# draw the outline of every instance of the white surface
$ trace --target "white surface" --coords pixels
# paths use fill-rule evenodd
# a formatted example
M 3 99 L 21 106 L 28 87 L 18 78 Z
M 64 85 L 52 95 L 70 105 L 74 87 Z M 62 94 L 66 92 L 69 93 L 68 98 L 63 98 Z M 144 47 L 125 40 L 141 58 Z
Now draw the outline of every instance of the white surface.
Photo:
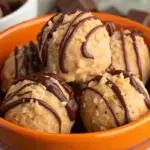
M 0 31 L 1 31 L 13 25 L 29 19 L 36 17 L 38 15 L 37 10 L 38 12 L 37 7 L 37 0 L 28 0 L 26 3 L 17 10 L 14 12 L 8 15 L 7 16 L 0 19 Z

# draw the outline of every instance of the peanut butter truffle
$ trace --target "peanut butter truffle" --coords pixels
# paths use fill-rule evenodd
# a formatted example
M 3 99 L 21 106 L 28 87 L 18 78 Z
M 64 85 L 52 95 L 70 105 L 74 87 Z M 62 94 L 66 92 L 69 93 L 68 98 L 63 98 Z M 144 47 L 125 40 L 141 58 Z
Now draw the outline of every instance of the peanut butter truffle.
M 110 40 L 109 35 L 105 27 L 100 20 L 89 12 L 78 11 L 74 13 L 64 13 L 58 14 L 51 18 L 44 27 L 39 35 L 40 51 L 40 56 L 42 61 L 45 66 L 45 71 L 48 73 L 53 73 L 57 74 L 61 77 L 67 82 L 83 82 L 88 80 L 105 71 L 106 68 L 110 65 L 111 61 Z
M 31 129 L 44 132 L 53 133 L 70 133 L 70 131 L 74 123 L 74 122 L 76 115 L 77 105 L 74 99 L 74 95 L 72 89 L 62 80 L 55 75 L 53 74 L 35 74 L 23 78 L 19 80 L 13 85 L 11 87 L 2 105 L 1 109 L 1 113 L 4 117 L 7 120 L 15 124 Z
M 9 56 L 5 62 L 1 72 L 1 88 L 3 92 L 7 93 L 13 81 L 22 76 L 34 73 L 40 71 L 40 67 L 41 63 L 38 54 L 38 49 L 36 45 L 32 42 L 31 41 L 28 45 L 17 47 L 16 48 Z
M 131 72 L 138 78 L 146 84 L 147 81 L 150 75 L 150 59 L 149 50 L 147 46 L 144 41 L 144 39 L 139 31 L 131 30 L 133 31 L 125 30 L 121 29 L 121 31 L 117 31 L 112 35 L 110 43 L 112 55 L 112 60 L 111 69 L 120 70 L 125 70 L 129 72 Z
M 88 132 L 96 131 L 105 130 L 111 129 L 128 123 L 138 119 L 147 113 L 148 113 L 150 106 L 150 102 L 148 93 L 145 88 L 143 84 L 139 79 L 128 73 L 124 71 L 121 71 L 117 70 L 110 73 L 106 73 L 102 76 L 98 76 L 94 79 L 89 82 L 87 86 L 82 91 L 81 102 L 80 113 L 84 124 Z

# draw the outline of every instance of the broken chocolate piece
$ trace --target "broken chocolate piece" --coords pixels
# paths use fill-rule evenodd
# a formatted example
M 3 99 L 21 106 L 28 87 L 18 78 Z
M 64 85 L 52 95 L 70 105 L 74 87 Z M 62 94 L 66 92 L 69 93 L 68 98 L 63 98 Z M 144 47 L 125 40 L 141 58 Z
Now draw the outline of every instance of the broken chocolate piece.
M 134 9 L 130 9 L 132 10 L 129 10 L 127 17 L 138 22 L 150 27 L 150 13 L 146 11 L 138 10 Z
M 11 12 L 11 8 L 8 0 L 0 0 L 0 7 L 4 16 L 10 13 Z
M 121 16 L 123 15 L 119 10 L 114 7 L 110 7 L 104 11 L 102 12 L 114 15 Z
M 148 14 L 144 20 L 143 23 L 144 25 L 150 27 L 150 14 Z
M 94 0 L 85 0 L 87 1 L 83 0 L 74 0 L 76 1 L 68 0 L 57 0 L 57 6 L 59 10 L 60 11 L 62 12 L 75 11 L 79 9 L 84 10 L 92 10 L 96 9 L 96 1 Z

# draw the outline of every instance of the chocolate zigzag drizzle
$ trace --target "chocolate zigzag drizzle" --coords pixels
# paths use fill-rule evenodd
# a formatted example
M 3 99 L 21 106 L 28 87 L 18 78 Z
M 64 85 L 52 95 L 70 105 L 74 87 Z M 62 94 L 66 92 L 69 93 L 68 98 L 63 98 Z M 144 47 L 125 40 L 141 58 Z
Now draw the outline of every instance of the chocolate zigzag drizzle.
M 138 32 L 134 30 L 131 32 L 131 37 L 133 41 L 133 46 L 136 54 L 137 62 L 138 69 L 139 71 L 140 78 L 141 82 L 143 78 L 142 72 L 142 68 L 140 56 L 138 46 L 136 40 L 136 36 L 141 36 L 141 33 Z
M 104 25 L 101 25 L 97 26 L 90 31 L 89 33 L 86 37 L 86 41 L 82 43 L 81 49 L 82 53 L 82 54 L 84 57 L 94 59 L 94 56 L 88 53 L 86 49 L 87 44 L 90 38 L 94 32 L 95 32 L 100 28 L 104 27 Z
M 62 23 L 64 18 L 64 14 L 63 13 L 53 26 L 49 32 L 46 38 L 41 46 L 42 60 L 44 65 L 47 66 L 48 51 L 48 42 L 50 38 L 52 38 L 53 31 L 54 33 L 57 29 Z
M 109 22 L 105 22 L 104 25 L 106 28 L 110 36 L 114 35 L 113 34 L 116 30 L 115 25 L 113 23 Z
M 37 38 L 39 42 L 39 46 L 41 49 L 42 43 L 42 36 L 44 32 L 44 29 L 49 26 L 49 22 L 52 21 L 53 22 L 54 17 L 55 17 L 60 14 L 57 14 L 55 15 L 49 19 L 42 29 L 42 30 L 38 35 L 37 37 L 39 38 Z
M 150 101 L 147 94 L 142 86 L 134 79 L 133 75 L 125 71 L 119 70 L 115 70 L 108 72 L 113 75 L 118 75 L 122 73 L 124 76 L 125 77 L 130 79 L 130 82 L 133 87 L 140 93 L 144 96 L 144 101 L 148 109 L 150 109 Z
M 103 95 L 103 94 L 99 92 L 99 91 L 95 89 L 90 87 L 87 87 L 83 89 L 82 92 L 86 90 L 90 90 L 97 94 L 98 95 L 102 98 L 103 98 L 104 101 L 109 109 L 113 116 L 117 126 L 120 126 L 119 120 L 117 118 L 115 112 L 114 112 L 112 107 L 109 102 Z
M 72 89 L 68 86 L 67 85 L 63 80 L 59 79 L 53 74 L 33 74 L 28 76 L 22 77 L 13 83 L 15 84 L 21 81 L 28 80 L 34 81 L 36 83 L 33 83 L 27 84 L 22 87 L 16 91 L 12 93 L 7 96 L 4 102 L 4 104 L 14 97 L 15 95 L 16 97 L 18 93 L 26 87 L 32 85 L 32 84 L 36 84 L 40 83 L 44 85 L 48 91 L 52 93 L 62 102 L 66 102 L 66 106 L 65 106 L 67 110 L 68 115 L 71 121 L 75 120 L 76 116 L 77 105 L 74 99 L 74 95 Z M 62 85 L 68 94 L 69 96 L 69 100 L 67 100 L 66 96 L 65 96 L 60 88 L 57 84 L 52 82 L 50 78 L 52 78 L 51 77 L 58 81 L 60 85 Z
M 126 71 L 130 72 L 130 69 L 127 58 L 127 50 L 125 40 L 124 34 L 124 30 L 122 28 L 120 31 L 122 43 L 123 55 L 126 69 Z
M 126 104 L 125 101 L 124 97 L 123 97 L 119 88 L 114 82 L 105 77 L 107 81 L 106 83 L 107 85 L 111 85 L 112 86 L 108 86 L 111 88 L 118 98 L 123 107 L 125 111 L 125 121 L 126 119 L 125 123 L 129 123 L 130 122 L 130 118 L 128 109 Z M 103 76 L 99 76 L 95 77 L 93 80 L 90 81 L 96 81 L 94 80 L 99 81 L 101 80 Z M 116 117 L 117 119 L 117 116 Z
M 27 76 L 29 73 L 29 60 L 28 51 L 28 47 L 26 46 L 24 46 L 24 63 L 26 74 Z
M 17 90 L 12 93 L 8 94 L 5 98 L 4 102 L 3 103 L 4 105 L 15 96 L 19 96 L 17 95 L 25 88 L 32 85 L 37 85 L 37 83 L 30 83 L 28 84 L 27 84 L 23 86 Z
M 98 18 L 94 16 L 90 16 L 90 17 L 85 18 L 80 21 L 79 22 L 74 28 L 68 37 L 64 42 L 65 43 L 63 47 L 60 51 L 59 58 L 60 68 L 63 73 L 68 73 L 68 71 L 65 67 L 65 65 L 64 67 L 65 61 L 64 63 L 66 54 L 65 51 L 66 53 L 66 49 L 69 43 L 72 39 L 74 35 L 74 34 L 79 28 L 82 24 L 89 20 L 93 19 L 98 20 Z
M 58 120 L 60 129 L 61 129 L 61 120 L 59 115 L 58 114 L 50 105 L 43 101 L 38 99 L 30 98 L 23 98 L 18 100 L 11 103 L 5 104 L 15 96 L 23 96 L 32 92 L 33 91 L 28 91 L 24 93 L 20 93 L 23 89 L 31 85 L 35 85 L 39 83 L 43 84 L 49 92 L 53 93 L 61 102 L 66 102 L 66 106 L 65 106 L 69 117 L 71 121 L 74 121 L 76 117 L 77 104 L 76 103 L 74 99 L 74 95 L 72 90 L 63 80 L 59 78 L 54 74 L 33 74 L 28 76 L 22 77 L 16 81 L 14 81 L 14 84 L 16 84 L 21 81 L 28 80 L 34 81 L 31 83 L 25 85 L 19 89 L 14 92 L 9 94 L 5 99 L 1 108 L 1 114 L 5 115 L 6 112 L 10 109 L 23 103 L 26 103 L 31 101 L 32 99 L 35 103 L 37 100 L 39 104 L 43 106 L 47 109 L 53 113 L 57 120 Z M 58 81 L 58 82 L 65 90 L 68 93 L 69 97 L 69 101 L 63 93 L 59 86 L 50 79 L 51 77 Z
M 67 30 L 62 39 L 61 44 L 60 42 L 59 53 L 59 60 L 60 68 L 63 73 L 68 73 L 68 71 L 65 67 L 65 62 L 64 62 L 66 54 L 66 49 L 74 34 L 83 23 L 91 19 L 98 19 L 97 17 L 93 16 L 88 17 L 83 19 L 80 21 L 75 25 L 76 20 L 78 19 L 86 13 L 88 12 L 81 12 L 71 21 Z M 42 60 L 45 66 L 47 66 L 48 49 L 48 45 L 47 41 L 49 41 L 52 36 L 53 32 L 55 32 L 60 25 L 61 25 L 64 18 L 64 15 L 68 14 L 69 15 L 73 13 L 65 13 L 67 14 L 62 14 L 54 24 L 52 28 L 49 32 L 47 37 L 42 44 L 42 37 L 44 30 L 48 25 L 48 23 L 44 26 L 40 35 L 40 46 L 42 54 Z M 84 57 L 92 59 L 94 59 L 94 57 L 86 51 L 86 43 L 88 42 L 84 42 L 84 43 L 81 50 Z M 88 40 L 92 34 L 93 33 L 99 28 L 101 27 L 99 26 L 95 27 L 94 27 L 89 33 L 86 38 Z M 106 25 L 109 26 L 113 29 L 110 24 Z M 49 22 L 51 19 L 48 21 Z
M 33 70 L 36 72 L 40 72 L 40 67 L 39 66 L 41 63 L 38 53 L 38 49 L 36 45 L 31 41 L 29 44 L 31 51 L 32 55 L 31 59 L 32 58 L 31 62 Z
M 23 63 L 25 71 L 26 76 L 27 75 L 32 73 L 32 71 L 35 72 L 40 72 L 40 68 L 39 65 L 41 65 L 41 62 L 38 55 L 38 49 L 36 45 L 32 42 L 31 43 L 30 41 L 29 46 L 26 46 L 22 47 L 23 51 L 23 59 L 24 57 Z M 19 48 L 17 46 L 15 50 L 14 50 L 15 66 L 15 75 L 14 80 L 15 80 L 20 77 L 19 65 L 20 59 L 17 55 L 20 53 L 21 49 L 17 49 Z
M 16 47 L 16 49 L 14 51 L 15 64 L 15 79 L 19 78 L 18 77 L 18 61 L 17 57 L 18 53 L 18 47 Z
M 141 32 L 133 30 L 132 29 L 131 33 L 126 35 L 127 37 L 129 34 L 129 37 L 130 35 L 133 41 L 133 45 L 136 56 L 137 62 L 137 66 L 139 71 L 140 79 L 141 80 L 143 79 L 142 70 L 141 60 L 140 57 L 139 50 L 136 40 L 136 36 L 141 36 Z M 124 30 L 122 28 L 120 32 L 121 33 L 121 37 L 123 48 L 123 53 L 126 69 L 126 71 L 130 72 L 130 69 L 129 64 L 127 58 L 127 51 L 124 34 Z
M 0 111 L 2 116 L 4 116 L 6 112 L 12 108 L 13 108 L 21 104 L 28 103 L 30 103 L 32 100 L 35 104 L 35 102 L 39 102 L 37 103 L 42 106 L 53 114 L 56 118 L 59 124 L 59 133 L 61 133 L 61 119 L 57 112 L 48 104 L 45 102 L 39 99 L 29 98 L 24 98 L 20 99 L 9 104 L 7 104 L 7 105 L 2 107 Z

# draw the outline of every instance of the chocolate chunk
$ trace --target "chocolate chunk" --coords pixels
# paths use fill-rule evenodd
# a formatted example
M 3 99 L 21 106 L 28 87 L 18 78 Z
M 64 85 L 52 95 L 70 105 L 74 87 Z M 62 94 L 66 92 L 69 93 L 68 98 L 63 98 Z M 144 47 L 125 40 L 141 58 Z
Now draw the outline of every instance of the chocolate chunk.
M 11 8 L 8 0 L 0 0 L 0 7 L 2 11 L 4 16 L 10 13 L 11 12 Z
M 127 17 L 131 19 L 141 23 L 149 27 L 150 27 L 150 13 L 146 11 L 138 10 L 134 9 L 130 9 L 132 10 L 129 10 Z
M 123 15 L 119 10 L 114 7 L 110 7 L 102 12 L 110 14 L 114 15 L 121 16 Z
M 83 0 L 73 0 L 75 1 L 69 0 L 57 0 L 57 6 L 59 10 L 60 11 L 62 12 L 75 11 L 79 9 L 84 10 L 92 10 L 96 9 L 96 1 L 94 0 L 85 0 L 87 1 Z

